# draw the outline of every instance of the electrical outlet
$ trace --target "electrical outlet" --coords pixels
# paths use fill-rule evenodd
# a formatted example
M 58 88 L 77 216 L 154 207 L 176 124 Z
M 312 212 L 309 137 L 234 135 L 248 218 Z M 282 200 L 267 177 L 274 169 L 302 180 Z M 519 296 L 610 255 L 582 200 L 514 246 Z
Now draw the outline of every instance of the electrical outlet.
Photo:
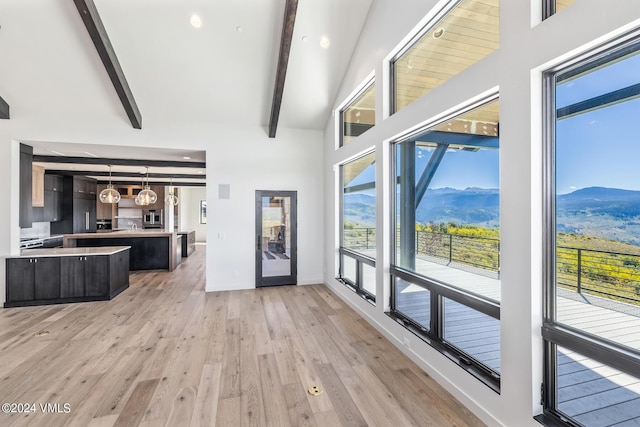
M 410 348 L 411 347 L 411 343 L 408 337 L 404 336 L 402 338 L 403 345 L 408 348 Z

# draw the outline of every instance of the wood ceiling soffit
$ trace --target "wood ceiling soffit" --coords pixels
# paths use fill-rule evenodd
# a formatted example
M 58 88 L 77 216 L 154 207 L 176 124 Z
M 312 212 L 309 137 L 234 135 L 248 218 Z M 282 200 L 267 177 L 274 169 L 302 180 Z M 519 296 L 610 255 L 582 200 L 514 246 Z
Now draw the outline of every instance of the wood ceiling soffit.
M 67 157 L 43 155 L 33 155 L 33 162 L 48 163 L 60 163 L 83 164 L 103 165 L 124 166 L 162 167 L 193 168 L 206 168 L 206 162 L 201 162 L 169 161 L 165 160 L 152 160 L 130 159 L 104 158 L 82 157 Z
M 142 123 L 142 117 L 118 60 L 115 52 L 112 46 L 93 0 L 73 0 L 97 51 L 100 57 L 133 127 L 137 129 L 141 129 Z
M 275 138 L 283 94 L 289 57 L 293 34 L 298 2 L 298 0 L 286 0 L 285 10 L 278 60 L 273 98 L 269 126 L 269 138 Z
M 1 97 L 0 98 L 0 119 L 10 119 L 10 108 L 8 103 Z

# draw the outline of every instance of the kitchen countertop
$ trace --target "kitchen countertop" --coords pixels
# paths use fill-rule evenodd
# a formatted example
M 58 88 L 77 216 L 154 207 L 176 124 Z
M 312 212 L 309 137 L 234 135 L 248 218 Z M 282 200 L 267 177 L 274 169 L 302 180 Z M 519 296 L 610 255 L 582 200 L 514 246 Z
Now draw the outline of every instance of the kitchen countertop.
M 64 235 L 65 240 L 70 239 L 100 238 L 136 237 L 166 237 L 178 234 L 177 233 L 160 229 L 143 229 L 141 230 L 121 230 L 109 232 L 93 233 L 82 233 L 68 234 Z
M 9 256 L 6 258 L 25 258 L 48 257 L 74 256 L 97 255 L 110 255 L 129 249 L 131 246 L 107 246 L 103 247 L 91 247 L 69 248 L 34 249 L 25 249 L 21 251 L 19 256 Z

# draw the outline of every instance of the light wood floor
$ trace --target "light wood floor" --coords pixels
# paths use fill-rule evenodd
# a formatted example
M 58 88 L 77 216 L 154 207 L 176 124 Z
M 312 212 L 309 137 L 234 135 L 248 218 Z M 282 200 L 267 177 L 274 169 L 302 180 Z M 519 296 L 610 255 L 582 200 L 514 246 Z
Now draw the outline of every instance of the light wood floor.
M 71 426 L 194 426 L 207 425 L 230 426 L 447 426 L 484 425 L 323 285 L 272 288 L 204 294 L 205 247 L 201 246 L 174 272 L 132 272 L 131 287 L 112 301 L 24 308 L 0 309 L 0 403 L 9 402 L 37 404 L 35 414 L 0 414 L 0 425 Z M 61 413 L 43 413 L 38 404 L 59 403 Z M 306 390 L 314 384 L 325 388 L 321 396 L 311 396 Z M 64 403 L 70 404 L 70 413 L 64 413 Z M 49 331 L 46 335 L 36 336 L 39 331 Z

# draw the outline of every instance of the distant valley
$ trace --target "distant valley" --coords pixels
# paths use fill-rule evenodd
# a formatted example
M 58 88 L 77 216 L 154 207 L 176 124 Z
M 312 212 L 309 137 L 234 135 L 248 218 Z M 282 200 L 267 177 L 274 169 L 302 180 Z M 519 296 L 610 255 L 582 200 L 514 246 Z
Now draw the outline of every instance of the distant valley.
M 558 231 L 571 234 L 588 235 L 608 239 L 614 239 L 640 246 L 640 191 L 636 191 L 599 187 L 588 187 L 557 197 L 557 215 Z M 416 213 L 416 219 L 418 223 L 439 222 L 454 222 L 460 224 L 468 224 L 491 228 L 499 227 L 499 193 L 497 189 L 468 188 L 463 190 L 448 188 L 428 189 Z M 345 221 L 365 226 L 375 226 L 375 197 L 360 193 L 348 194 L 344 198 Z

